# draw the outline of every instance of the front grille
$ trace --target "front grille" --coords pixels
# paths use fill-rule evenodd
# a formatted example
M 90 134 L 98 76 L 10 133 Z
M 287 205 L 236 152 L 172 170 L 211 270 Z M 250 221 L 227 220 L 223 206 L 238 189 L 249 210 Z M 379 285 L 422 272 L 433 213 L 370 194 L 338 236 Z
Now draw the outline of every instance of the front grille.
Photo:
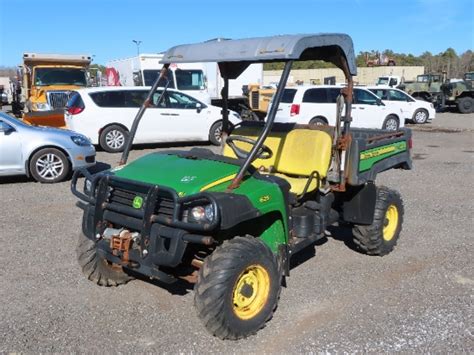
M 146 202 L 146 193 L 139 193 L 134 191 L 130 191 L 122 188 L 117 187 L 113 187 L 110 192 L 110 195 L 107 202 L 125 206 L 133 208 L 133 201 L 137 195 L 143 198 L 143 204 L 142 208 L 136 210 L 143 210 Z M 158 196 L 157 201 L 155 207 L 154 214 L 163 217 L 173 217 L 175 205 L 173 197 L 170 193 L 164 190 L 158 190 Z
M 50 91 L 48 92 L 47 93 L 47 97 L 48 103 L 52 109 L 60 109 L 65 108 L 68 101 L 72 95 L 72 92 L 68 91 Z
M 251 104 L 253 109 L 258 109 L 259 107 L 259 92 L 257 91 L 253 91 L 251 94 Z

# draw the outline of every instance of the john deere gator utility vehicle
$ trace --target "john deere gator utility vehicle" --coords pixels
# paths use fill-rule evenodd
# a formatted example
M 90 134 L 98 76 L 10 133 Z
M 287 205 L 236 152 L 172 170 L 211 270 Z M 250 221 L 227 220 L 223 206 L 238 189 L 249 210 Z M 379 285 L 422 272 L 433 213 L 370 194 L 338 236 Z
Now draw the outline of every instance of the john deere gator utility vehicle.
M 410 169 L 411 132 L 407 129 L 388 131 L 368 129 L 351 129 L 351 108 L 356 65 L 351 37 L 343 34 L 318 34 L 314 35 L 291 35 L 237 40 L 215 41 L 173 47 L 164 55 L 162 72 L 136 116 L 120 166 L 93 176 L 84 171 L 84 189 L 76 188 L 80 171 L 73 176 L 72 192 L 83 201 L 77 204 L 84 210 L 82 229 L 77 250 L 79 262 L 86 277 L 99 285 L 112 286 L 127 283 L 136 273 L 170 283 L 182 278 L 194 283 L 195 305 L 198 315 L 209 332 L 222 339 L 239 339 L 257 332 L 271 317 L 277 306 L 283 277 L 290 275 L 290 257 L 324 236 L 328 226 L 338 223 L 352 226 L 355 243 L 363 253 L 382 256 L 392 251 L 402 229 L 403 207 L 400 195 L 396 191 L 374 184 L 377 173 L 393 168 Z M 128 155 L 139 121 L 147 107 L 163 100 L 166 90 L 156 91 L 159 83 L 166 83 L 167 66 L 184 62 L 218 62 L 224 82 L 223 139 L 222 155 L 203 148 L 186 151 L 168 151 L 151 153 L 127 164 Z M 301 60 L 323 60 L 333 63 L 345 73 L 347 84 L 338 99 L 336 127 L 282 124 L 275 124 L 274 120 L 293 62 Z M 266 63 L 275 61 L 286 63 L 266 121 L 245 123 L 230 132 L 226 108 L 228 83 L 239 76 L 251 63 Z

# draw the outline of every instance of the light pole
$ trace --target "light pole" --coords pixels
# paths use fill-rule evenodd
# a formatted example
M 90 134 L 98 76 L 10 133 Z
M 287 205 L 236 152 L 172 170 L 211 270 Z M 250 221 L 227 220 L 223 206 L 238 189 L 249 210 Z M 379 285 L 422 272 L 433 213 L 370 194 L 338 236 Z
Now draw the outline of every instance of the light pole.
M 137 48 L 137 56 L 139 56 L 140 52 L 139 47 L 142 42 L 143 41 L 137 40 L 132 40 L 132 42 L 136 44 Z

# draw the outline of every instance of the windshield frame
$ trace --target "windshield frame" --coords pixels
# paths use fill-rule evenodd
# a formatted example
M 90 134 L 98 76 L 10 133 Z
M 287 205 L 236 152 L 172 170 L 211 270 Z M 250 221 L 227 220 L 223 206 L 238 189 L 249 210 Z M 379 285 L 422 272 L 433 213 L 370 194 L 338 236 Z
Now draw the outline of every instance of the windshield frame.
M 42 87 L 43 86 L 57 86 L 66 85 L 83 87 L 87 87 L 87 78 L 86 69 L 81 67 L 34 67 L 32 77 L 32 82 L 34 86 Z M 42 79 L 38 77 L 41 75 L 45 75 L 48 73 L 53 71 L 60 72 L 68 72 L 68 74 L 76 72 L 81 72 L 83 75 L 83 82 L 74 81 L 70 83 L 66 82 L 58 82 L 58 80 L 55 82 L 47 82 L 37 81 Z

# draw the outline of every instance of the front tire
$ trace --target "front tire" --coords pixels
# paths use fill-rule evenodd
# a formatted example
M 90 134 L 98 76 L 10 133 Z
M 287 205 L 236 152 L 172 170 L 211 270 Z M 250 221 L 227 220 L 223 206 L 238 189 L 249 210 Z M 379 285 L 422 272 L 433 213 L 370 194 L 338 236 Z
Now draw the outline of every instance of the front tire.
M 55 183 L 64 180 L 68 175 L 70 173 L 71 165 L 65 154 L 60 150 L 53 148 L 46 148 L 38 151 L 31 158 L 29 164 L 29 169 L 30 173 L 35 180 L 42 183 Z
M 414 112 L 412 120 L 414 124 L 425 124 L 427 121 L 429 117 L 429 116 L 428 112 L 424 109 L 418 109 Z
M 81 233 L 79 236 L 79 242 L 76 250 L 78 261 L 81 267 L 83 274 L 91 281 L 101 286 L 117 286 L 128 282 L 134 278 L 125 273 L 121 267 L 112 265 L 97 254 L 96 242 L 89 239 Z
M 100 134 L 99 141 L 101 148 L 108 152 L 113 153 L 122 152 L 129 137 L 129 132 L 121 126 L 115 125 L 111 125 L 102 130 Z
M 387 130 L 394 131 L 398 130 L 399 126 L 399 121 L 397 117 L 393 115 L 389 115 L 385 120 L 383 123 L 382 128 L 382 129 Z
M 474 100 L 471 98 L 469 97 L 459 98 L 457 105 L 460 112 L 461 113 L 469 113 L 474 112 Z
M 275 256 L 272 252 L 263 242 L 250 236 L 237 237 L 226 242 L 215 250 L 205 261 L 199 273 L 198 280 L 195 286 L 195 294 L 194 301 L 199 317 L 208 331 L 212 334 L 222 339 L 240 339 L 256 333 L 272 316 L 277 305 L 281 288 L 281 277 Z
M 353 230 L 354 242 L 361 251 L 369 255 L 375 255 L 382 256 L 391 252 L 394 248 L 398 240 L 402 227 L 404 208 L 400 194 L 396 191 L 382 186 L 377 188 L 377 196 L 373 223 L 370 225 L 354 225 Z

